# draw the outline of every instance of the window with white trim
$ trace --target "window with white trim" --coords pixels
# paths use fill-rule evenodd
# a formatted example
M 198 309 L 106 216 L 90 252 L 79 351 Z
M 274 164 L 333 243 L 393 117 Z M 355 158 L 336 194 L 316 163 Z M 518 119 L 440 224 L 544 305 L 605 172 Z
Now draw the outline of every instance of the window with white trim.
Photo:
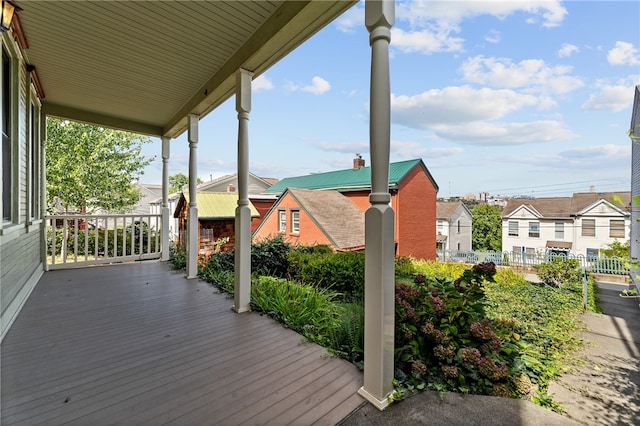
M 437 233 L 438 235 L 442 235 L 443 233 L 443 220 L 437 220 Z
M 587 237 L 595 237 L 596 235 L 596 228 L 595 219 L 582 219 L 582 234 L 580 235 Z
M 286 232 L 286 211 L 282 209 L 283 210 L 278 210 L 278 230 L 281 234 L 282 233 Z
M 531 238 L 539 238 L 540 236 L 540 222 L 536 221 L 530 221 L 529 224 L 529 229 L 528 236 Z
M 12 196 L 13 170 L 12 151 L 12 136 L 11 132 L 12 116 L 12 104 L 11 100 L 12 86 L 11 82 L 12 78 L 12 73 L 11 58 L 3 47 L 2 52 L 1 85 L 2 91 L 2 110 L 1 114 L 2 118 L 2 214 L 3 222 L 12 220 L 13 203 Z
M 457 233 L 460 234 L 461 230 L 461 222 L 459 219 L 457 222 Z
M 508 224 L 508 235 L 511 236 L 519 236 L 518 229 L 518 221 L 509 221 Z
M 555 239 L 558 240 L 563 240 L 564 238 L 564 222 L 555 222 Z
M 291 210 L 291 232 L 294 233 L 299 233 L 299 210 Z
M 625 221 L 623 220 L 617 220 L 611 219 L 610 222 L 610 235 L 608 235 L 612 238 L 624 238 L 625 236 Z

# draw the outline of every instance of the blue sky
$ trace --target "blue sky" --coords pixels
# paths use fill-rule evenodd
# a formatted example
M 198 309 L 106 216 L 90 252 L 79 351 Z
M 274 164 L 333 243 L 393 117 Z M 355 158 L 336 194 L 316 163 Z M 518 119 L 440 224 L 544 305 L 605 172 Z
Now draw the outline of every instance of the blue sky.
M 594 188 L 599 191 L 630 190 L 631 143 L 628 137 L 634 86 L 640 83 L 640 1 L 566 1 L 544 0 L 540 1 L 419 1 L 397 2 L 390 52 L 391 89 L 392 93 L 391 162 L 421 157 L 439 185 L 442 197 L 487 191 L 495 195 L 564 196 Z M 252 108 L 249 125 L 250 171 L 258 176 L 279 178 L 349 168 L 356 153 L 362 154 L 369 166 L 368 119 L 370 48 L 364 23 L 364 3 L 359 3 L 253 82 Z M 198 174 L 203 180 L 236 172 L 237 119 L 233 98 L 200 121 L 200 140 L 198 146 Z M 188 145 L 185 134 L 171 142 L 170 174 L 188 172 Z M 143 152 L 157 157 L 140 180 L 145 183 L 161 183 L 160 141 L 155 139 Z

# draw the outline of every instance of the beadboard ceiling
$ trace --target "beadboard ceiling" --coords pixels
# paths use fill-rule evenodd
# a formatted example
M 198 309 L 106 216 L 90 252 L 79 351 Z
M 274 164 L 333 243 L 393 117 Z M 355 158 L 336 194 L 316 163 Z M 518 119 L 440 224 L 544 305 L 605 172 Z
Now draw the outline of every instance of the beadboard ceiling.
M 235 93 L 235 73 L 240 67 L 255 73 L 255 78 L 353 5 L 355 1 L 51 1 L 15 1 L 24 10 L 18 15 L 27 40 L 26 61 L 35 67 L 45 95 L 43 110 L 51 115 L 109 126 L 151 135 L 175 137 L 186 130 L 188 113 L 205 115 Z

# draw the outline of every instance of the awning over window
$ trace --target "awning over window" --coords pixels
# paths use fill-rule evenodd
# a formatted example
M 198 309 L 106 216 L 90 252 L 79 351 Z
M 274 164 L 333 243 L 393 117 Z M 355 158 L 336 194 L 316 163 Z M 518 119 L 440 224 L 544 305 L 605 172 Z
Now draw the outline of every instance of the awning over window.
M 560 241 L 555 241 L 549 240 L 545 243 L 547 248 L 562 249 L 571 249 L 572 247 L 572 242 Z
M 447 240 L 447 236 L 445 235 L 437 235 L 436 238 L 436 242 L 443 242 Z

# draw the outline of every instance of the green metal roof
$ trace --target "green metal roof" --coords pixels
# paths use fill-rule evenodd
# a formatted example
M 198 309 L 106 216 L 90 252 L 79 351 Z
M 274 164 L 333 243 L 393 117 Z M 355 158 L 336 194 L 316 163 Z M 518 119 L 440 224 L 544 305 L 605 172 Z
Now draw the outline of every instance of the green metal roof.
M 344 190 L 371 187 L 371 178 L 370 167 L 363 167 L 358 169 L 349 169 L 285 178 L 280 181 L 266 190 L 265 193 L 270 194 L 280 194 L 288 188 L 315 189 L 329 189 Z M 390 164 L 389 173 L 389 186 L 396 187 L 413 168 L 423 161 L 420 159 L 414 159 Z M 428 171 L 427 172 L 432 181 L 433 180 Z
M 231 218 L 235 218 L 235 210 L 237 206 L 238 197 L 238 193 L 223 192 L 225 193 L 207 192 L 198 192 L 196 201 L 198 210 L 198 218 L 202 219 L 209 218 L 214 219 Z M 249 204 L 252 217 L 258 217 L 259 213 L 250 201 Z M 184 192 L 184 196 L 187 203 L 189 202 L 189 194 Z

